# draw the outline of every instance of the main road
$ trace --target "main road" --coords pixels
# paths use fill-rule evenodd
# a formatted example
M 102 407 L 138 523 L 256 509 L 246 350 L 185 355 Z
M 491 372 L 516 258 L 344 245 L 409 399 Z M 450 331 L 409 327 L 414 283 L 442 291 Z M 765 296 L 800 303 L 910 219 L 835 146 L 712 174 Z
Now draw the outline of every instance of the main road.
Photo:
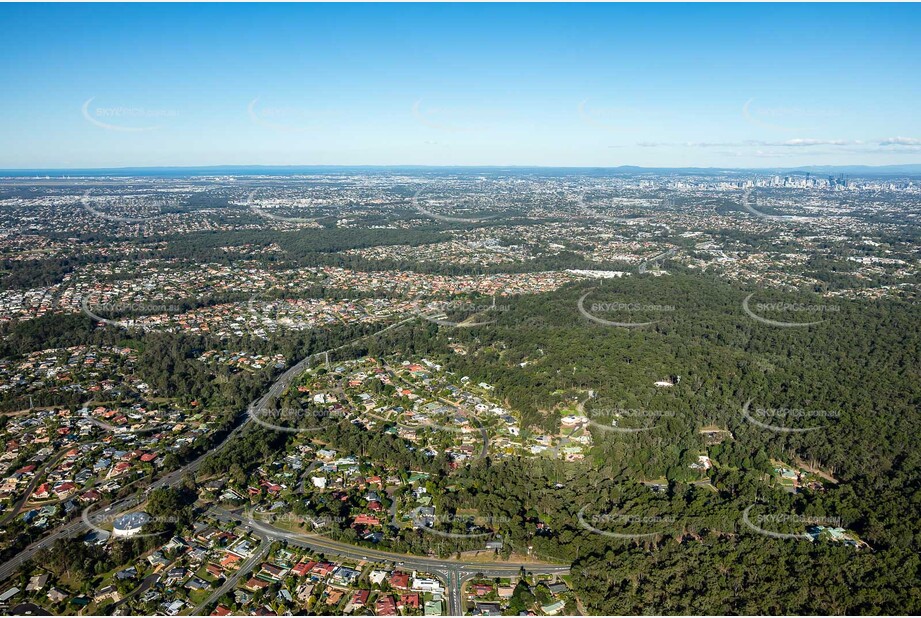
M 673 248 L 656 255 L 640 264 L 638 270 L 639 274 L 644 274 L 648 271 L 648 267 L 655 264 L 664 259 L 674 256 L 677 252 L 677 248 Z
M 42 466 L 35 470 L 33 478 L 20 498 L 8 509 L 7 513 L 0 517 L 0 525 L 6 524 L 10 520 L 16 516 L 32 495 L 47 470 L 53 465 L 57 464 L 70 447 L 66 447 L 59 450 L 50 457 Z
M 250 518 L 243 523 L 264 539 L 286 540 L 290 544 L 317 552 L 327 552 L 354 560 L 376 560 L 395 563 L 410 569 L 428 572 L 438 575 L 446 584 L 449 616 L 463 616 L 462 588 L 465 581 L 479 574 L 489 577 L 507 577 L 517 575 L 523 569 L 531 573 L 564 574 L 569 572 L 569 566 L 535 562 L 469 562 L 395 553 L 363 548 L 315 535 L 296 535 Z M 185 476 L 197 472 L 207 457 L 221 449 L 247 428 L 269 401 L 282 395 L 296 376 L 300 375 L 314 358 L 349 347 L 353 344 L 418 319 L 414 316 L 342 345 L 307 356 L 280 375 L 264 395 L 255 400 L 242 414 L 236 426 L 221 442 L 191 462 L 161 477 L 149 485 L 147 489 L 112 503 L 104 513 L 118 513 L 136 506 L 144 501 L 148 492 L 155 489 L 175 485 Z M 49 534 L 26 547 L 12 559 L 0 566 L 0 582 L 9 577 L 23 564 L 31 559 L 42 549 L 51 546 L 57 539 L 72 537 L 87 531 L 91 526 L 93 515 L 88 515 L 74 520 L 57 528 Z M 253 565 L 267 553 L 269 542 L 263 542 L 262 547 L 252 558 Z M 237 580 L 232 576 L 217 592 L 224 594 Z M 214 512 L 222 518 L 235 517 L 232 513 L 214 507 Z M 220 596 L 212 595 L 194 611 L 204 610 L 209 603 Z M 236 574 L 243 574 L 246 569 L 240 568 Z
M 268 554 L 272 543 L 263 538 L 259 548 L 250 555 L 233 574 L 226 578 L 223 584 L 188 614 L 198 616 L 203 615 L 207 608 L 233 589 L 240 578 L 250 573 L 257 563 L 261 562 Z
M 143 502 L 148 492 L 159 488 L 172 486 L 179 483 L 186 474 L 194 474 L 201 466 L 207 457 L 229 443 L 233 437 L 243 431 L 249 417 L 243 414 L 245 418 L 215 447 L 179 469 L 166 474 L 150 484 L 145 491 L 136 493 L 111 503 L 104 511 L 107 519 L 112 519 L 112 513 L 120 513 Z M 24 548 L 17 555 L 0 566 L 0 582 L 9 577 L 23 564 L 34 557 L 40 550 L 51 546 L 59 539 L 72 537 L 88 531 L 93 528 L 93 516 L 84 511 L 84 515 L 56 528 L 52 532 Z
M 149 492 L 159 488 L 168 487 L 178 484 L 186 475 L 196 473 L 208 457 L 224 447 L 251 425 L 254 418 L 265 406 L 271 398 L 276 398 L 283 394 L 294 378 L 301 374 L 314 358 L 344 349 L 364 340 L 418 319 L 414 316 L 390 325 L 378 331 L 368 334 L 336 347 L 309 355 L 280 375 L 272 384 L 266 393 L 251 403 L 240 415 L 234 428 L 223 440 L 194 460 L 152 482 L 144 492 L 138 492 L 110 504 L 105 510 L 107 519 L 111 519 L 112 515 L 134 507 L 143 502 Z M 7 579 L 23 564 L 33 558 L 41 549 L 52 546 L 58 539 L 76 536 L 93 528 L 92 521 L 93 515 L 85 515 L 58 527 L 48 534 L 27 546 L 14 557 L 0 566 L 0 581 Z
M 291 533 L 260 521 L 215 507 L 211 510 L 221 519 L 227 521 L 238 520 L 260 537 L 280 541 L 318 553 L 330 553 L 356 561 L 369 560 L 394 563 L 409 570 L 418 570 L 438 575 L 446 583 L 449 616 L 463 616 L 462 589 L 464 582 L 480 574 L 486 577 L 512 577 L 523 571 L 544 574 L 567 574 L 570 570 L 569 565 L 555 564 L 543 562 L 517 562 L 495 561 L 474 562 L 445 558 L 440 558 L 397 553 L 361 547 L 333 540 L 319 535 Z

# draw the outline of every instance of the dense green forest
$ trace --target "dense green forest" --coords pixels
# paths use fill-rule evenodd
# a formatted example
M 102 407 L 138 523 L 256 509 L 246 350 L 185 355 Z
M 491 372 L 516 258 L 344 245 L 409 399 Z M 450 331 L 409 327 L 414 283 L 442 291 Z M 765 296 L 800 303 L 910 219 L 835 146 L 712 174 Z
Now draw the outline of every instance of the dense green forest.
M 504 550 L 573 565 L 573 584 L 587 610 L 592 614 L 917 613 L 921 610 L 919 438 L 921 434 L 921 307 L 899 300 L 860 301 L 760 290 L 752 298 L 765 318 L 803 322 L 816 316 L 786 315 L 771 304 L 796 303 L 834 307 L 809 327 L 777 328 L 751 319 L 742 304 L 751 292 L 711 277 L 677 272 L 670 277 L 638 277 L 571 285 L 552 293 L 503 299 L 494 324 L 476 328 L 451 328 L 420 320 L 339 352 L 334 357 L 383 356 L 424 357 L 444 363 L 449 370 L 495 386 L 494 395 L 522 416 L 522 427 L 532 432 L 557 431 L 561 415 L 576 412 L 589 416 L 615 408 L 663 412 L 652 421 L 632 417 L 624 422 L 648 431 L 621 433 L 593 429 L 594 446 L 583 463 L 519 458 L 474 460 L 454 471 L 443 458 L 425 458 L 394 436 L 365 431 L 347 422 L 326 425 L 317 435 L 334 447 L 378 463 L 428 472 L 439 491 L 438 508 L 447 514 L 470 508 L 489 518 Z M 230 375 L 193 361 L 202 350 L 225 344 L 199 336 L 133 333 L 96 326 L 85 316 L 34 319 L 7 329 L 3 356 L 13 356 L 37 349 L 83 343 L 130 345 L 138 350 L 143 379 L 181 401 L 199 400 L 213 407 L 238 411 L 263 392 L 273 376 L 270 371 Z M 839 543 L 763 537 L 745 525 L 741 515 L 751 506 L 759 513 L 835 518 L 869 545 L 858 550 Z M 249 472 L 288 448 L 291 435 L 252 428 L 210 458 L 200 472 L 243 482 Z M 252 340 L 237 342 L 258 353 L 281 353 L 294 360 L 374 331 L 370 326 L 296 333 L 274 341 Z M 772 481 L 772 459 L 814 469 L 827 478 L 822 489 L 791 493 Z M 748 401 L 768 409 L 825 411 L 823 417 L 782 417 L 776 424 L 809 431 L 776 432 L 749 422 L 742 410 Z M 457 553 L 477 543 L 404 533 L 390 544 L 396 551 Z M 652 323 L 638 328 L 605 327 L 579 314 L 578 302 L 585 295 L 585 308 L 644 305 L 637 310 L 608 311 L 599 318 Z M 316 497 L 302 514 L 335 518 L 343 507 Z M 649 520 L 620 526 L 596 522 L 610 513 Z M 719 444 L 709 443 L 699 430 L 714 426 L 732 434 Z M 688 467 L 701 454 L 708 454 L 715 467 L 704 473 Z M 328 534 L 357 544 L 353 529 L 332 525 Z M 104 569 L 82 554 L 72 568 Z M 176 459 L 185 461 L 208 447 L 199 443 Z M 598 529 L 638 535 L 631 540 L 597 533 Z M 802 532 L 802 526 L 780 523 L 777 532 Z M 454 354 L 448 345 L 464 345 L 467 355 Z M 675 387 L 656 388 L 655 381 L 674 380 Z M 661 482 L 666 489 L 652 492 L 647 481 Z
M 625 279 L 596 286 L 575 285 L 556 293 L 510 299 L 497 324 L 475 329 L 446 328 L 422 321 L 358 345 L 346 354 L 423 356 L 443 362 L 454 372 L 493 384 L 499 397 L 524 415 L 534 431 L 554 430 L 565 411 L 617 408 L 672 411 L 648 431 L 628 434 L 594 431 L 595 445 L 590 457 L 579 463 L 515 458 L 475 460 L 454 472 L 440 458 L 424 459 L 396 438 L 364 431 L 346 422 L 328 425 L 317 435 L 331 446 L 383 464 L 427 471 L 441 491 L 436 505 L 447 515 L 471 508 L 490 521 L 494 536 L 504 541 L 501 554 L 530 552 L 534 557 L 572 564 L 576 589 L 590 613 L 737 614 L 768 613 L 917 613 L 921 606 L 918 511 L 921 496 L 918 453 L 921 350 L 919 308 L 900 301 L 827 301 L 815 296 L 757 292 L 759 303 L 834 304 L 821 323 L 807 328 L 774 328 L 751 319 L 742 311 L 742 300 L 751 292 L 712 279 L 680 275 L 663 279 Z M 743 513 L 751 506 L 760 514 L 834 519 L 869 545 L 859 550 L 834 542 L 766 538 L 743 524 Z M 214 457 L 206 470 L 241 480 L 269 454 L 285 447 L 290 436 L 259 431 Z M 577 300 L 588 291 L 596 302 L 634 302 L 675 308 L 667 313 L 636 312 L 631 319 L 658 321 L 640 329 L 602 327 L 578 315 Z M 806 432 L 774 432 L 748 422 L 741 410 L 749 399 L 770 408 L 830 411 L 819 418 L 791 417 L 783 421 L 794 428 L 821 426 Z M 800 463 L 830 476 L 823 489 L 791 493 L 771 481 L 772 460 Z M 404 532 L 387 546 L 398 551 L 452 553 L 476 548 L 483 540 L 451 539 Z M 347 522 L 341 506 L 317 496 L 295 503 L 300 513 Z M 706 425 L 729 430 L 733 438 L 709 444 L 698 431 Z M 703 474 L 688 467 L 701 452 L 711 456 L 715 468 Z M 361 544 L 346 524 L 332 524 L 326 534 Z M 776 532 L 801 533 L 804 525 L 781 519 L 772 527 Z M 665 377 L 681 377 L 674 388 L 658 389 L 652 383 Z M 638 535 L 629 540 L 598 534 L 598 529 Z M 643 481 L 662 479 L 667 489 L 655 493 Z M 612 512 L 629 524 L 596 523 Z M 450 353 L 447 344 L 465 344 L 467 356 Z
M 446 506 L 476 508 L 502 522 L 501 531 L 512 546 L 532 545 L 538 554 L 573 562 L 580 595 L 591 613 L 868 613 L 917 612 L 921 603 L 918 510 L 921 499 L 918 440 L 921 435 L 921 307 L 901 301 L 829 301 L 813 295 L 758 291 L 757 302 L 833 305 L 816 326 L 779 329 L 750 319 L 742 310 L 742 300 L 751 292 L 711 278 L 680 275 L 663 278 L 627 278 L 595 286 L 576 285 L 557 293 L 507 300 L 511 310 L 497 314 L 497 323 L 480 329 L 442 328 L 425 323 L 368 344 L 371 355 L 397 350 L 442 361 L 454 372 L 494 384 L 496 394 L 539 430 L 555 430 L 563 412 L 617 408 L 669 411 L 652 430 L 627 434 L 595 430 L 592 457 L 579 465 L 511 461 L 472 463 Z M 834 517 L 870 545 L 860 551 L 837 544 L 764 538 L 740 523 L 743 510 L 757 503 L 762 512 Z M 650 326 L 631 329 L 601 326 L 579 315 L 576 302 L 587 291 L 592 301 L 674 307 L 669 312 L 632 312 L 631 321 L 656 321 Z M 663 523 L 620 530 L 654 535 L 631 541 L 606 537 L 579 526 L 579 512 L 661 516 Z M 794 495 L 770 482 L 771 458 L 810 467 L 834 478 L 820 491 L 803 490 Z M 777 433 L 748 422 L 741 411 L 748 400 L 769 409 L 828 412 L 813 418 L 792 415 L 779 424 L 810 431 Z M 710 445 L 698 431 L 708 425 L 730 430 L 734 439 Z M 710 454 L 715 467 L 704 476 L 687 466 L 700 453 Z M 668 492 L 657 495 L 639 481 L 665 478 Z M 674 388 L 658 389 L 652 383 L 667 377 L 681 377 Z M 448 343 L 461 343 L 470 351 L 464 357 L 449 352 Z M 554 534 L 538 533 L 537 522 L 548 524 Z M 764 317 L 782 320 L 786 317 L 768 309 Z

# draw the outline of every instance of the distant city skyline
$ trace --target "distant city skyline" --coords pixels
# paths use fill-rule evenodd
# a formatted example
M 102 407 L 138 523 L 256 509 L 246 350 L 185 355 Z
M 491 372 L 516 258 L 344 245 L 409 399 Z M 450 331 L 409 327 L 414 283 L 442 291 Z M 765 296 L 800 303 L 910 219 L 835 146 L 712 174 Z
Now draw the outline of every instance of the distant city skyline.
M 784 168 L 810 166 L 897 165 L 921 163 L 921 41 L 921 6 L 888 4 L 676 5 L 0 5 L 5 34 L 0 46 L 0 82 L 7 86 L 0 104 L 0 169 L 51 169 L 240 165 L 648 167 Z

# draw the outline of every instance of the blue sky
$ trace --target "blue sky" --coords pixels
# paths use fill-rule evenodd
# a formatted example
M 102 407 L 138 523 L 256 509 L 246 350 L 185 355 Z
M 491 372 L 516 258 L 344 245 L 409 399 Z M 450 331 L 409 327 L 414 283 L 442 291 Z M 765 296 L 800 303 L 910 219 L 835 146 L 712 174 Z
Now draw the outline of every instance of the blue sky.
M 0 5 L 4 35 L 0 41 L 0 168 L 43 168 L 235 164 L 667 166 L 774 167 L 808 165 L 921 163 L 921 5 L 721 5 L 514 5 Z

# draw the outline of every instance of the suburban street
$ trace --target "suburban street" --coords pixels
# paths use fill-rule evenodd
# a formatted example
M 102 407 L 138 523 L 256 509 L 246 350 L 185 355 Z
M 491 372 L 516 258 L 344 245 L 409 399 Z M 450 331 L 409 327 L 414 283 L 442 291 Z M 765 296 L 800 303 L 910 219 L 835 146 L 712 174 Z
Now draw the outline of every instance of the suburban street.
M 156 489 L 176 485 L 187 475 L 195 474 L 209 456 L 223 448 L 250 426 L 254 415 L 259 413 L 271 398 L 280 396 L 288 387 L 293 379 L 302 373 L 312 360 L 349 347 L 361 341 L 401 326 L 418 318 L 414 316 L 395 323 L 382 329 L 335 347 L 309 355 L 285 371 L 272 383 L 267 392 L 254 401 L 239 415 L 236 426 L 216 445 L 192 461 L 152 482 L 146 489 L 116 501 L 105 507 L 103 511 L 108 518 L 140 504 L 145 500 L 147 493 Z M 0 565 L 0 582 L 13 575 L 20 566 L 33 558 L 41 549 L 52 546 L 58 539 L 73 537 L 87 532 L 93 527 L 87 524 L 87 520 L 92 524 L 93 514 L 87 513 L 82 517 L 77 518 L 55 529 L 48 534 L 27 546 L 14 557 Z
M 263 539 L 257 551 L 256 551 L 241 564 L 240 568 L 227 578 L 224 583 L 207 598 L 190 612 L 189 615 L 203 615 L 207 608 L 235 587 L 239 579 L 252 571 L 253 567 L 263 560 L 267 555 L 271 546 L 271 542 Z
M 437 575 L 445 584 L 449 616 L 463 615 L 462 592 L 463 583 L 478 574 L 493 577 L 518 575 L 522 569 L 532 573 L 564 574 L 569 572 L 569 566 L 535 562 L 468 562 L 395 553 L 358 547 L 316 535 L 297 535 L 219 508 L 212 508 L 212 513 L 222 520 L 242 520 L 242 524 L 263 540 L 258 551 L 248 558 L 235 573 L 194 610 L 192 614 L 199 614 L 236 585 L 238 579 L 247 573 L 267 555 L 273 540 L 283 540 L 293 545 L 316 552 L 329 553 L 359 561 L 375 560 L 397 564 L 409 570 L 425 571 Z M 149 485 L 147 489 L 112 503 L 102 511 L 110 518 L 112 513 L 119 513 L 143 503 L 147 494 L 156 489 L 176 485 L 184 476 L 196 473 L 207 457 L 223 448 L 244 431 L 271 399 L 279 397 L 314 359 L 348 347 L 362 340 L 418 319 L 414 317 L 393 324 L 381 330 L 337 347 L 310 355 L 288 369 L 277 378 L 265 393 L 252 403 L 241 415 L 236 426 L 219 444 L 184 466 L 164 475 Z M 43 538 L 29 545 L 14 558 L 0 566 L 0 580 L 8 578 L 24 563 L 34 557 L 41 549 L 51 546 L 55 541 L 85 533 L 91 528 L 93 514 L 88 514 L 61 526 Z M 488 447 L 488 437 L 481 426 L 484 443 L 481 458 Z
M 661 260 L 672 257 L 677 253 L 677 249 L 673 248 L 656 255 L 641 263 L 638 268 L 639 275 L 647 273 L 650 266 L 654 266 Z
M 35 490 L 44 474 L 48 469 L 59 462 L 66 450 L 67 449 L 61 449 L 50 457 L 36 472 L 32 481 L 27 487 L 20 498 L 14 504 L 3 517 L 0 517 L 0 525 L 5 524 L 16 516 Z
M 523 569 L 527 572 L 537 574 L 567 574 L 571 568 L 567 565 L 556 565 L 544 562 L 516 562 L 494 561 L 472 562 L 447 558 L 437 558 L 395 553 L 360 547 L 336 541 L 317 535 L 291 533 L 242 515 L 215 508 L 213 512 L 226 521 L 238 520 L 253 532 L 268 539 L 285 541 L 289 544 L 316 552 L 329 553 L 354 560 L 389 562 L 399 565 L 407 570 L 417 570 L 436 574 L 445 584 L 448 603 L 448 615 L 455 616 L 463 615 L 461 590 L 464 582 L 479 574 L 489 577 L 506 577 L 518 575 Z

